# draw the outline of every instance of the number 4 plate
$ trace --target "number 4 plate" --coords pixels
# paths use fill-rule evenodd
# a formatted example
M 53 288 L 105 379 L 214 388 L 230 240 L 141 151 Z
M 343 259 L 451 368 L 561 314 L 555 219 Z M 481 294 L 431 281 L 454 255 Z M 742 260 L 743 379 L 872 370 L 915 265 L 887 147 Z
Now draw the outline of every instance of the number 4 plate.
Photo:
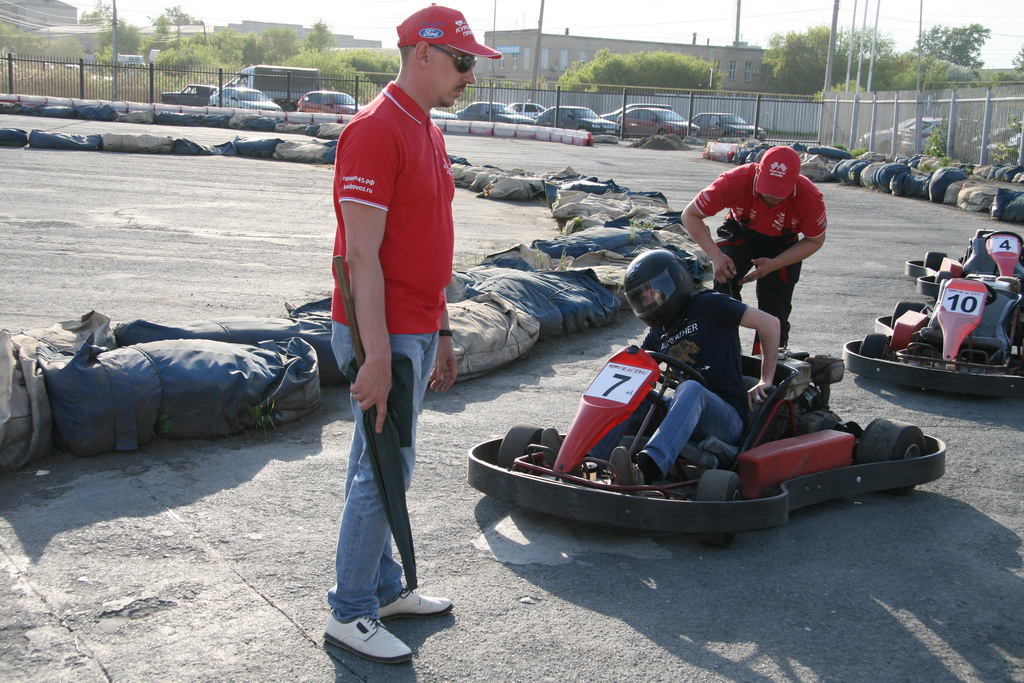
M 584 395 L 588 397 L 604 399 L 623 404 L 628 404 L 639 391 L 647 391 L 649 387 L 648 380 L 654 372 L 650 369 L 609 362 L 605 366 L 588 388 Z

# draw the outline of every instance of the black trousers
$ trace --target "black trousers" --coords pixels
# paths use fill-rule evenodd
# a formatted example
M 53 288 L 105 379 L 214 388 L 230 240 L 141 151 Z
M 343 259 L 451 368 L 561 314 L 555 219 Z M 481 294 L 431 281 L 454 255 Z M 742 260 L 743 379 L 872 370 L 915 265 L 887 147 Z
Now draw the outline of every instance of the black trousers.
M 742 300 L 740 280 L 752 269 L 754 258 L 774 258 L 794 244 L 796 239 L 789 237 L 783 239 L 763 238 L 730 217 L 718 230 L 717 244 L 723 253 L 733 260 L 736 270 L 736 276 L 726 283 L 715 282 L 715 290 L 729 295 L 738 300 Z M 780 347 L 787 347 L 790 327 L 789 319 L 792 309 L 792 297 L 795 286 L 799 279 L 802 263 L 798 262 L 777 270 L 755 281 L 758 308 L 778 318 L 780 322 Z

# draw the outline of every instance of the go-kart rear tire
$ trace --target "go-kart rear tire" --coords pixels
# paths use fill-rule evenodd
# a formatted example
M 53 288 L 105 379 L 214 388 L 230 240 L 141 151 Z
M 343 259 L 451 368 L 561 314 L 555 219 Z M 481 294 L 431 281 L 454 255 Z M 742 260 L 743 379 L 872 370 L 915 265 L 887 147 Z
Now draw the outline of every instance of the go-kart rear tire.
M 889 337 L 881 333 L 871 333 L 865 336 L 860 346 L 860 355 L 866 358 L 879 359 L 884 359 L 889 346 Z
M 930 251 L 926 253 L 925 258 L 923 263 L 924 267 L 932 271 L 937 271 L 941 268 L 942 261 L 947 255 L 943 252 L 936 252 Z
M 500 445 L 497 458 L 497 465 L 502 468 L 508 469 L 512 468 L 516 459 L 521 456 L 526 454 L 528 448 L 531 444 L 540 443 L 542 428 L 533 424 L 519 423 L 510 428 Z
M 853 455 L 853 464 L 857 465 L 889 461 L 897 461 L 921 456 L 925 451 L 925 438 L 920 428 L 908 423 L 878 417 L 869 424 L 858 442 Z M 913 490 L 914 486 L 909 486 L 885 490 L 895 494 L 905 494 Z
M 737 473 L 729 470 L 714 469 L 705 471 L 698 481 L 693 500 L 711 502 L 728 502 L 742 500 L 742 495 L 740 479 Z M 715 533 L 713 534 L 698 534 L 697 538 L 699 542 L 705 545 L 724 548 L 730 546 L 735 537 L 735 533 Z
M 891 319 L 892 326 L 895 327 L 896 322 L 905 312 L 910 311 L 921 312 L 926 308 L 926 304 L 922 302 L 906 301 L 899 301 L 894 308 Z

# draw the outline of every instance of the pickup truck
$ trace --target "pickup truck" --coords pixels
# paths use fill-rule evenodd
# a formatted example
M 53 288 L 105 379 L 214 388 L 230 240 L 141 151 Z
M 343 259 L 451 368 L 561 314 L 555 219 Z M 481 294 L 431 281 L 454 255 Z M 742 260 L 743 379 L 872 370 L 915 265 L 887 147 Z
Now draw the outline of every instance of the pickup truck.
M 173 104 L 185 106 L 208 106 L 211 94 L 217 91 L 217 86 L 194 84 L 188 84 L 178 92 L 165 92 L 161 94 L 161 102 L 165 104 Z

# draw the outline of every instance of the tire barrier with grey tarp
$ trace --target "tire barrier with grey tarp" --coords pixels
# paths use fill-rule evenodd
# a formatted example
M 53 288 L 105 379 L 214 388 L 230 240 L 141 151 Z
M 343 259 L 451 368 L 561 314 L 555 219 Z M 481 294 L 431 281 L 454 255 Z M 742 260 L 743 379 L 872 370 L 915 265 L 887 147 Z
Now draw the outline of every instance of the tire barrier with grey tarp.
M 52 418 L 46 387 L 38 364 L 33 354 L 13 341 L 12 336 L 7 330 L 0 330 L 0 472 L 16 469 L 47 454 L 52 446 Z
M 155 438 L 187 438 L 221 436 L 252 428 L 294 421 L 314 411 L 319 400 L 320 391 L 316 353 L 308 343 L 294 337 L 286 341 L 244 345 L 205 340 L 173 340 L 141 344 L 109 350 L 87 342 L 73 357 L 50 352 L 40 346 L 39 357 L 52 411 L 56 444 L 73 454 L 85 457 L 114 449 L 124 451 L 134 450 Z

